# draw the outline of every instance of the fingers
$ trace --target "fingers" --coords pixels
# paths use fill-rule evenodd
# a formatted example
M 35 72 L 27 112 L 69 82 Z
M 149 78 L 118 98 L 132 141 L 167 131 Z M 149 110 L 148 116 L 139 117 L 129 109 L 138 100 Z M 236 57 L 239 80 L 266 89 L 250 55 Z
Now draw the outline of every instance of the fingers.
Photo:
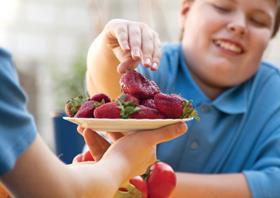
M 155 31 L 153 35 L 154 39 L 153 39 L 154 41 L 153 46 L 154 48 L 152 58 L 152 65 L 151 69 L 153 70 L 157 70 L 159 66 L 160 62 L 161 52 L 161 43 L 158 35 Z
M 151 144 L 157 144 L 159 143 L 168 141 L 178 137 L 184 134 L 187 130 L 187 126 L 185 123 L 181 122 L 176 124 L 175 124 L 164 127 L 150 131 L 144 132 L 147 137 L 146 137 L 148 142 L 146 143 Z
M 84 128 L 83 127 L 79 125 L 77 128 L 77 132 L 78 131 L 80 135 L 83 135 Z
M 153 41 L 154 37 L 151 31 L 144 29 L 143 28 L 142 35 L 142 45 L 143 61 L 144 66 L 152 68 L 152 57 L 154 49 L 154 46 Z
M 103 155 L 110 146 L 110 143 L 109 143 L 101 136 L 97 133 L 89 129 L 85 129 L 83 133 L 84 138 L 86 143 L 87 144 L 92 155 L 95 160 L 97 161 L 101 159 Z
M 128 38 L 129 38 L 129 42 L 131 50 L 131 55 L 134 60 L 138 60 L 141 59 L 142 55 L 141 50 L 142 40 L 141 35 L 142 33 L 139 25 L 135 23 L 133 23 L 128 26 L 129 35 Z
M 117 69 L 120 74 L 122 74 L 129 70 L 134 69 L 139 62 L 139 60 L 127 59 L 127 60 L 122 62 L 118 65 Z
M 125 24 L 118 26 L 118 28 L 116 30 L 117 39 L 120 46 L 123 51 L 127 51 L 130 50 L 130 46 L 128 40 L 129 39 L 128 36 L 128 26 Z
M 160 41 L 158 34 L 154 31 L 148 25 L 140 23 L 134 23 L 134 24 L 128 26 L 129 32 L 129 42 L 131 50 L 131 53 L 134 60 L 137 60 L 137 58 L 141 58 L 141 61 L 144 66 L 150 68 L 155 71 L 158 67 L 161 54 Z
M 158 35 L 152 28 L 147 25 L 142 23 L 123 20 L 111 20 L 106 28 L 109 33 L 109 37 L 108 42 L 117 58 L 120 62 L 120 65 L 118 66 L 118 70 L 121 74 L 131 69 L 134 69 L 137 64 L 141 61 L 144 66 L 154 70 L 158 69 L 161 53 L 160 40 Z

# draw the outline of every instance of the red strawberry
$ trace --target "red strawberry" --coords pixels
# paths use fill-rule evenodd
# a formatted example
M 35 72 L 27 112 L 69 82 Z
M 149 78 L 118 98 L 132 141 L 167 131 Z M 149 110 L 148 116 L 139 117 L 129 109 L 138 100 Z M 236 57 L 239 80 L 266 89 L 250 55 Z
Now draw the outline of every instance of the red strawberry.
M 164 118 L 164 114 L 163 116 L 157 109 L 155 109 L 141 105 L 138 106 L 139 109 L 140 110 L 130 115 L 129 118 L 138 119 L 162 119 Z
M 130 115 L 140 110 L 139 109 L 136 105 L 128 102 L 121 102 L 120 100 L 116 100 L 118 101 L 106 103 L 100 106 L 94 110 L 94 116 L 97 118 L 121 118 L 125 119 L 129 117 L 129 115 Z
M 74 117 L 74 116 L 78 111 L 80 107 L 86 100 L 86 98 L 82 96 L 77 96 L 79 97 L 72 98 L 66 102 L 65 107 L 65 111 L 66 115 L 70 117 Z
M 198 115 L 194 108 L 193 107 L 191 102 L 182 98 L 179 96 L 175 94 L 166 94 L 160 93 L 155 95 L 154 100 L 156 106 L 158 110 L 168 118 L 185 118 L 194 117 L 195 119 L 199 119 Z
M 105 94 L 103 93 L 99 93 L 97 94 L 96 94 L 89 99 L 95 101 L 102 103 L 100 102 L 105 103 L 111 102 L 110 98 Z
M 106 103 L 98 107 L 94 110 L 94 117 L 97 118 L 113 118 L 111 119 L 117 118 L 121 118 L 121 109 L 116 102 L 108 102 L 110 103 Z
M 73 162 L 82 162 L 83 160 L 83 155 L 84 154 L 80 153 L 74 157 Z
M 129 183 L 133 185 L 138 190 L 142 193 L 142 198 L 147 198 L 148 196 L 148 187 L 146 181 L 142 178 L 144 177 L 138 176 L 136 176 L 132 178 L 129 181 Z
M 148 197 L 151 198 L 168 198 L 174 189 L 176 185 L 176 175 L 172 167 L 169 165 L 163 162 L 156 162 L 151 166 L 149 170 L 149 174 L 147 178 L 148 193 Z
M 159 88 L 154 81 L 151 81 L 147 79 L 142 75 L 139 73 L 135 71 L 129 71 L 121 76 L 120 83 L 122 91 L 125 93 L 133 95 L 138 98 L 141 99 L 149 98 L 153 98 L 154 95 L 160 92 L 160 90 Z
M 146 99 L 141 101 L 141 105 L 142 105 L 152 108 L 156 109 L 155 102 L 154 104 L 154 99 Z
M 78 111 L 75 115 L 75 117 L 80 118 L 93 118 L 93 112 L 96 106 L 95 105 L 96 102 L 94 101 L 89 100 L 89 101 L 84 102 L 81 106 Z
M 117 100 L 118 100 L 122 103 L 127 103 L 127 104 L 129 103 L 135 105 L 139 105 L 139 102 L 138 98 L 135 97 L 135 96 L 128 94 L 121 94 L 123 95 L 119 96 Z
M 95 160 L 89 150 L 87 151 L 86 152 L 82 154 L 82 160 L 83 162 L 90 161 L 95 161 Z

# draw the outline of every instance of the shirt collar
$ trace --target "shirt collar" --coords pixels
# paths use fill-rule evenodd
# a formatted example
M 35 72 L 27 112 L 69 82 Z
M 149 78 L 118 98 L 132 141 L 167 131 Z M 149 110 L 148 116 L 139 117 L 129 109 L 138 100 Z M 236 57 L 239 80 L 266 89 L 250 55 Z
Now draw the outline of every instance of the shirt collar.
M 247 101 L 245 84 L 231 88 L 230 88 L 226 90 L 219 96 L 214 100 L 212 100 L 207 96 L 205 94 L 196 83 L 193 79 L 188 69 L 184 56 L 182 48 L 182 46 L 180 46 L 180 64 L 184 73 L 186 80 L 185 82 L 188 83 L 191 88 L 192 92 L 191 90 L 189 97 L 190 98 L 196 99 L 194 101 L 196 107 L 202 104 L 206 104 L 214 106 L 217 109 L 225 113 L 230 114 L 236 114 L 245 113 L 247 109 Z
M 245 113 L 247 110 L 247 101 L 245 85 L 243 83 L 242 85 L 235 87 L 229 89 L 225 91 L 213 101 L 212 100 L 212 105 L 221 111 L 228 114 L 238 114 Z

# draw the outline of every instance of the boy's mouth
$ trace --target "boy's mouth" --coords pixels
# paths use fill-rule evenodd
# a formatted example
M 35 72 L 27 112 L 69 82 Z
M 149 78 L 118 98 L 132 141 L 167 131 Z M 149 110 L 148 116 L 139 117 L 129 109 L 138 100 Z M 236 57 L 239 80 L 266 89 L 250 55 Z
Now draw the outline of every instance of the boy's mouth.
M 244 50 L 243 46 L 239 43 L 225 39 L 216 39 L 212 42 L 214 42 L 214 44 L 220 48 L 221 48 L 229 52 L 236 54 L 241 54 L 245 51 Z

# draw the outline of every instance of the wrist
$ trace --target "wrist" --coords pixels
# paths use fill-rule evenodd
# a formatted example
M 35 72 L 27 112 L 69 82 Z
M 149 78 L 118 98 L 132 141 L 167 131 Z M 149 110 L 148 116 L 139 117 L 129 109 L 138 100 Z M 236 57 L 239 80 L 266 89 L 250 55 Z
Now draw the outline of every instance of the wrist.
M 100 165 L 103 169 L 111 175 L 112 175 L 112 179 L 114 180 L 118 187 L 125 181 L 129 178 L 130 168 L 129 163 L 125 160 L 120 157 L 113 157 L 113 159 L 107 159 L 101 160 Z

